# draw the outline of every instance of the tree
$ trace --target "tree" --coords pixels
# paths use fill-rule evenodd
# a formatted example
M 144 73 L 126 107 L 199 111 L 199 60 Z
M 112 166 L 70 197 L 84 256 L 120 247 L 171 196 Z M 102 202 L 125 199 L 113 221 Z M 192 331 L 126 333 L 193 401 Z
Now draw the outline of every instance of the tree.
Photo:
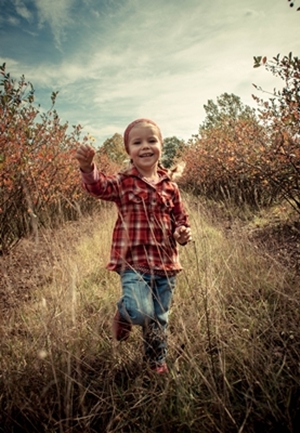
M 227 126 L 232 127 L 237 120 L 250 119 L 255 118 L 255 109 L 249 107 L 249 106 L 242 104 L 240 97 L 233 94 L 223 93 L 221 96 L 217 97 L 217 104 L 212 100 L 208 100 L 207 104 L 204 107 L 206 113 L 206 117 L 204 121 L 199 130 L 200 134 L 204 134 L 208 130 L 215 128 Z
M 265 57 L 254 57 L 254 67 L 258 67 L 263 66 L 274 75 L 282 79 L 284 83 L 283 88 L 279 90 L 274 89 L 272 96 L 268 101 L 266 101 L 253 95 L 259 106 L 260 120 L 264 124 L 268 131 L 269 141 L 268 152 L 270 161 L 272 161 L 268 175 L 270 180 L 276 185 L 279 192 L 286 200 L 300 212 L 300 200 L 299 196 L 300 188 L 300 136 L 299 132 L 300 128 L 300 58 L 294 57 L 290 51 L 289 55 L 281 57 L 279 54 L 270 60 Z M 264 91 L 259 86 L 253 85 L 259 90 Z
M 19 81 L 14 80 L 7 71 L 4 63 L 0 68 L 0 253 L 7 252 L 24 236 L 32 232 L 36 234 L 39 227 L 50 223 L 52 227 L 57 223 L 77 217 L 81 213 L 82 205 L 92 201 L 82 194 L 78 179 L 78 169 L 74 161 L 75 152 L 78 145 L 82 126 L 74 126 L 70 134 L 68 130 L 68 123 L 61 123 L 59 116 L 53 108 L 57 92 L 53 92 L 51 97 L 52 105 L 48 112 L 43 113 L 33 105 L 34 97 L 34 90 L 32 85 L 22 76 Z M 87 142 L 88 138 L 84 137 L 82 141 Z M 77 200 L 80 199 L 80 207 Z
M 99 152 L 99 155 L 105 155 L 113 162 L 118 164 L 122 164 L 127 158 L 128 160 L 128 155 L 125 149 L 122 135 L 115 133 L 112 137 L 107 139 L 100 148 L 98 152 Z
M 164 167 L 169 168 L 171 167 L 175 159 L 179 154 L 182 150 L 185 144 L 183 140 L 178 139 L 177 137 L 173 136 L 174 137 L 169 137 L 165 138 L 163 142 L 162 163 Z
M 283 128 L 286 130 L 293 136 L 299 134 L 300 120 L 300 59 L 296 57 L 291 52 L 286 56 L 280 57 L 280 54 L 270 60 L 265 57 L 254 57 L 254 68 L 264 66 L 267 71 L 280 78 L 284 81 L 284 87 L 280 90 L 274 90 L 268 102 L 253 95 L 253 98 L 257 101 L 261 108 L 260 111 L 262 117 L 271 120 L 276 121 L 277 128 Z M 255 88 L 264 92 L 264 90 L 258 86 L 254 85 Z
M 217 104 L 210 99 L 205 107 L 207 117 L 199 128 L 199 135 L 191 140 L 182 155 L 186 165 L 182 181 L 190 188 L 198 193 L 217 200 L 228 199 L 238 204 L 245 203 L 256 206 L 266 203 L 269 191 L 265 184 L 262 184 L 261 151 L 265 142 L 265 130 L 259 123 L 255 110 L 243 104 L 238 96 L 225 93 L 217 98 Z

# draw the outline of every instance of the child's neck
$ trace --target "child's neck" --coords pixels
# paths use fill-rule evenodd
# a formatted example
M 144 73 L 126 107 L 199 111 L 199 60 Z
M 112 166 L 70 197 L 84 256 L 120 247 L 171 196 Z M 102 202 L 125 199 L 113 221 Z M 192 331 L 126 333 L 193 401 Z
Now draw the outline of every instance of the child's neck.
M 141 175 L 148 180 L 157 180 L 159 179 L 159 175 L 157 171 L 157 167 L 154 167 L 148 170 L 144 170 L 138 169 Z

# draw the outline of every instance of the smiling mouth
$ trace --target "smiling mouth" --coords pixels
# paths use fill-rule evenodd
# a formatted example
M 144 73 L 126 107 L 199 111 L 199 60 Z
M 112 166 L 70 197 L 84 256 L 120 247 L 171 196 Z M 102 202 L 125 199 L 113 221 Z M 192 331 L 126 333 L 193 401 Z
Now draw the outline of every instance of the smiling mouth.
M 140 155 L 141 158 L 145 157 L 149 157 L 153 156 L 153 153 L 147 153 Z

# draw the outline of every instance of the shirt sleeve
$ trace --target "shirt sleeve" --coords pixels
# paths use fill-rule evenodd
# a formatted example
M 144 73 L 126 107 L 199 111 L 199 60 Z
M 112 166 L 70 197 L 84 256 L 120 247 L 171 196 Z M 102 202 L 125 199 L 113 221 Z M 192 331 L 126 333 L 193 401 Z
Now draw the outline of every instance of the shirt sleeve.
M 99 179 L 98 171 L 95 164 L 93 164 L 93 171 L 89 173 L 86 173 L 82 171 L 80 171 L 81 173 L 82 180 L 85 185 L 89 185 L 97 182 Z
M 190 227 L 189 218 L 184 206 L 179 189 L 176 183 L 175 186 L 174 195 L 174 199 L 173 218 L 174 216 L 175 229 L 181 226 L 183 226 Z
M 101 172 L 97 170 L 95 163 L 91 173 L 85 173 L 81 171 L 82 185 L 85 190 L 90 194 L 100 199 L 108 201 L 113 201 L 115 202 L 119 200 L 119 186 L 120 180 L 118 175 L 114 176 L 108 176 Z

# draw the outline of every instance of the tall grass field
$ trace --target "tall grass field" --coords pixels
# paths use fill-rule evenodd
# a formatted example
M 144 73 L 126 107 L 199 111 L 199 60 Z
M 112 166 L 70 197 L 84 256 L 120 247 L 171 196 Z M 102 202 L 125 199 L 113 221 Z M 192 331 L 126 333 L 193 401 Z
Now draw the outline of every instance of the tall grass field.
M 104 207 L 95 215 L 52 231 L 40 232 L 38 238 L 26 241 L 28 258 L 37 256 L 42 245 L 46 245 L 53 258 L 51 265 L 43 267 L 43 276 L 22 301 L 17 298 L 2 313 L 0 324 L 0 432 L 53 433 L 126 433 L 209 433 L 300 432 L 300 288 L 288 271 L 249 239 L 242 229 L 231 235 L 216 224 L 207 209 L 190 197 L 185 197 L 193 231 L 193 242 L 179 249 L 184 269 L 178 276 L 170 317 L 169 330 L 168 375 L 157 376 L 143 365 L 141 330 L 135 326 L 128 341 L 120 343 L 113 341 L 111 330 L 112 319 L 121 290 L 118 275 L 104 269 L 109 257 L 112 231 L 116 215 L 114 207 Z M 41 273 L 42 261 L 35 260 L 34 268 L 24 278 L 33 279 Z M 13 286 L 7 285 L 11 300 L 14 295 Z

